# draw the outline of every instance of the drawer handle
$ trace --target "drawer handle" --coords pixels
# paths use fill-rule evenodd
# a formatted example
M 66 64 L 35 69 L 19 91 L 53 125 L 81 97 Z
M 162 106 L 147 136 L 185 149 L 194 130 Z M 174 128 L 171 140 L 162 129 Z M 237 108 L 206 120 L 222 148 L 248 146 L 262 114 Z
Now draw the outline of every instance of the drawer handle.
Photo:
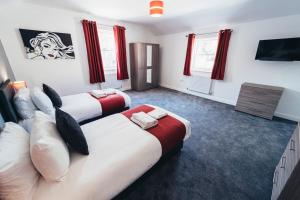
M 295 151 L 295 141 L 292 139 L 291 138 L 290 145 L 290 149 L 291 151 Z
M 281 168 L 285 168 L 286 160 L 286 156 L 283 156 L 281 160 L 282 160 L 281 164 Z
M 276 184 L 277 185 L 278 180 L 278 176 L 279 172 L 277 171 L 275 171 L 273 179 L 273 184 Z

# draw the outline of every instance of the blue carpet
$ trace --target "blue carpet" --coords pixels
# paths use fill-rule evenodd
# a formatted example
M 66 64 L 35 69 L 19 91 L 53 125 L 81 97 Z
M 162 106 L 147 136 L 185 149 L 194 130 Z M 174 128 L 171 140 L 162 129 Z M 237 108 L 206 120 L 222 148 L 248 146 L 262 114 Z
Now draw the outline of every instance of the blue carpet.
M 213 200 L 266 200 L 270 199 L 272 188 L 272 178 L 275 167 L 297 123 L 277 118 L 271 121 L 235 111 L 233 106 L 228 105 L 166 89 L 160 88 L 142 92 L 128 91 L 127 93 L 131 96 L 133 107 L 142 104 L 151 104 L 159 106 L 175 113 L 185 118 L 191 122 L 192 126 L 192 135 L 185 143 L 181 153 L 174 156 L 152 171 L 151 175 L 146 177 L 141 181 L 134 185 L 134 190 L 122 197 L 124 199 L 163 199 L 182 200 L 186 199 Z

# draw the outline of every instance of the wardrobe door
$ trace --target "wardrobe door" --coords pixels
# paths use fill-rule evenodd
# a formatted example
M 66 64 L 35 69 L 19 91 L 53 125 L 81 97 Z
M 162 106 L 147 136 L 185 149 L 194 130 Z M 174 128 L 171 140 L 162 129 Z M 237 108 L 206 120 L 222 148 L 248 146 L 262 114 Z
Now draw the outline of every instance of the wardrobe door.
M 146 44 L 147 47 L 146 48 L 147 53 L 146 54 L 147 58 L 146 59 L 147 68 L 146 77 L 146 84 L 148 89 L 156 87 L 158 87 L 158 81 L 159 75 L 158 77 L 159 71 L 159 67 L 158 69 L 159 61 L 159 45 L 157 44 Z
M 137 44 L 133 43 L 130 43 L 130 75 L 131 83 L 131 87 L 133 90 L 137 90 L 137 82 L 138 66 L 138 51 Z
M 139 43 L 139 58 L 138 75 L 138 90 L 144 90 L 149 89 L 147 82 L 147 48 L 146 44 L 143 43 Z
M 130 57 L 131 73 L 130 71 L 131 77 L 131 85 L 132 89 L 137 90 L 141 90 L 145 89 L 145 81 L 146 77 L 145 72 L 146 74 L 145 61 L 145 49 L 144 51 L 145 45 L 141 43 L 131 43 L 130 46 Z
M 159 84 L 159 45 L 157 44 L 153 44 L 152 47 L 152 87 L 157 87 L 159 86 L 158 82 Z
M 153 45 L 151 44 L 146 44 L 146 80 L 145 85 L 147 89 L 151 89 L 153 86 L 152 87 L 153 79 Z

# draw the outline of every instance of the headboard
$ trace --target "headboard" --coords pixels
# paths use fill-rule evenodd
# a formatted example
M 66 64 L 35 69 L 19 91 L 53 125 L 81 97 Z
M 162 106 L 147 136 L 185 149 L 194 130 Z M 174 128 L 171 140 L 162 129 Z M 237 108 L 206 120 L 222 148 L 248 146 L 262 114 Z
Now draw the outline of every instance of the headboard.
M 8 78 L 0 87 L 0 110 L 5 122 L 9 122 L 9 121 L 17 123 L 18 122 L 18 118 L 14 107 L 13 104 L 13 99 L 15 92 L 13 88 L 12 87 L 10 80 Z

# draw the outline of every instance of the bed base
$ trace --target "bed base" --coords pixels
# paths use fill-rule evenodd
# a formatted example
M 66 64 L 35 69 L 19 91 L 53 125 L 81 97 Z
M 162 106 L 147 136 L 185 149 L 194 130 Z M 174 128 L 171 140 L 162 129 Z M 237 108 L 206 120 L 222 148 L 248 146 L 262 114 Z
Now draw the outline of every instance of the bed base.
M 162 157 L 160 159 L 151 169 L 146 172 L 139 178 L 133 183 L 119 194 L 115 197 L 114 196 L 113 200 L 119 200 L 126 199 L 126 197 L 133 192 L 137 186 L 138 185 L 146 178 L 150 176 L 162 165 L 172 157 L 176 155 L 180 155 L 181 150 L 183 147 L 183 141 L 178 145 L 171 151 L 166 154 Z
M 97 117 L 85 120 L 81 122 L 79 122 L 79 125 L 83 125 L 99 119 L 106 117 L 113 114 L 117 114 L 115 113 L 108 113 L 110 114 L 105 114 Z M 129 110 L 129 107 L 127 107 L 123 108 L 123 109 L 119 111 L 119 113 L 124 111 Z

